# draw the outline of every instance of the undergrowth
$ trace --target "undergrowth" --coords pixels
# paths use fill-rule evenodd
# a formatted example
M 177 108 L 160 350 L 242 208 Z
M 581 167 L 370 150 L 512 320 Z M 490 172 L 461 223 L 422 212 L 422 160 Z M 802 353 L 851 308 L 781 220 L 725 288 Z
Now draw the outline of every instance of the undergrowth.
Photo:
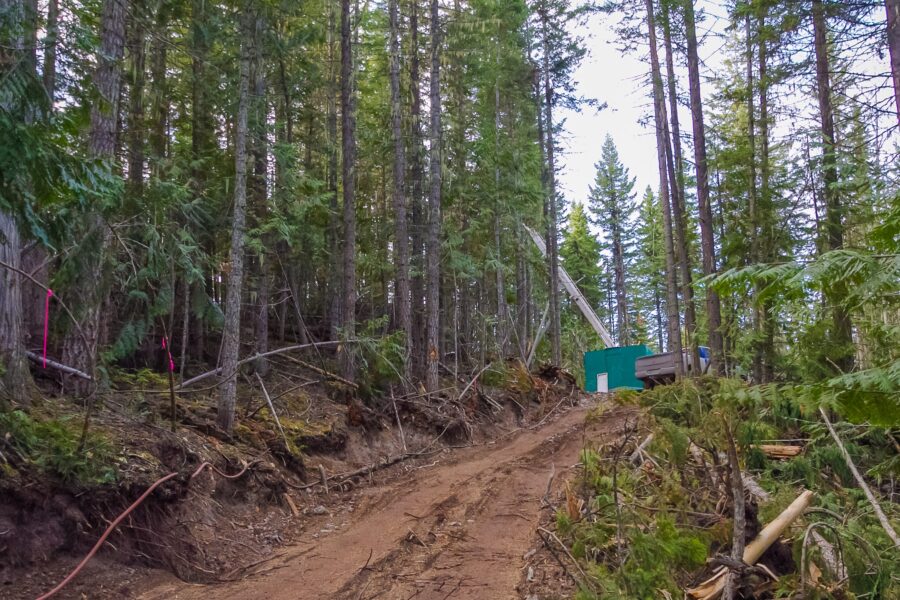
M 726 452 L 729 437 L 735 441 L 743 472 L 749 474 L 770 497 L 760 501 L 748 495 L 748 543 L 761 527 L 775 518 L 806 488 L 816 493 L 812 508 L 782 536 L 781 556 L 776 549 L 760 561 L 779 575 L 778 581 L 749 587 L 756 598 L 900 599 L 900 556 L 875 518 L 863 491 L 859 489 L 840 451 L 820 419 L 808 389 L 798 393 L 796 387 L 750 387 L 738 380 L 699 378 L 643 392 L 619 394 L 618 402 L 640 404 L 646 417 L 629 425 L 621 440 L 583 451 L 581 473 L 569 490 L 567 502 L 557 513 L 556 528 L 589 579 L 580 583 L 579 600 L 595 598 L 681 598 L 685 590 L 709 576 L 706 559 L 729 554 L 732 538 L 732 508 Z M 849 453 L 879 495 L 889 519 L 897 524 L 900 512 L 896 503 L 898 462 L 894 430 L 865 423 L 836 422 L 836 426 Z M 836 549 L 846 568 L 846 579 L 830 573 L 811 537 L 810 527 Z M 803 445 L 802 454 L 787 460 L 768 458 L 758 445 L 775 442 Z M 634 463 L 630 459 L 637 445 L 652 432 L 653 440 Z M 588 419 L 602 419 L 604 415 L 591 413 Z
M 64 418 L 39 420 L 20 410 L 0 413 L 0 436 L 5 442 L 3 447 L 21 461 L 61 480 L 66 483 L 88 486 L 113 482 L 116 478 L 116 453 L 110 440 L 97 431 L 89 431 L 83 449 L 79 449 L 81 434 L 81 421 Z M 8 460 L 3 463 L 8 470 L 13 468 Z

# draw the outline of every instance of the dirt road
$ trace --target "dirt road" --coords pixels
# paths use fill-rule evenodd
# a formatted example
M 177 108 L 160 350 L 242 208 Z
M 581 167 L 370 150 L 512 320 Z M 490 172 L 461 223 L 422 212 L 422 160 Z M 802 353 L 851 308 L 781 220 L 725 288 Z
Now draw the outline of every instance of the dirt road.
M 355 508 L 347 520 L 314 539 L 311 534 L 266 565 L 266 571 L 236 582 L 205 586 L 175 582 L 159 586 L 143 596 L 146 600 L 241 599 L 258 598 L 294 600 L 333 598 L 361 599 L 365 598 L 439 600 L 520 598 L 515 589 L 520 579 L 523 557 L 532 545 L 542 503 L 552 475 L 558 484 L 576 461 L 586 438 L 595 441 L 615 435 L 631 410 L 614 408 L 598 423 L 585 426 L 586 408 L 575 408 L 537 428 L 522 430 L 503 441 L 458 451 L 448 463 L 418 469 L 398 483 L 360 490 Z

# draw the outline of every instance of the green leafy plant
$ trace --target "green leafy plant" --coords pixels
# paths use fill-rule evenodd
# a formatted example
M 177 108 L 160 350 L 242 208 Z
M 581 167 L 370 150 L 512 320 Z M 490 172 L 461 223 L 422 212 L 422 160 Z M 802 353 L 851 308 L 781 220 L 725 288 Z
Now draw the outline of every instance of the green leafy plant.
M 37 420 L 20 410 L 0 413 L 0 434 L 19 455 L 42 471 L 60 478 L 63 482 L 87 485 L 110 483 L 116 480 L 116 455 L 111 441 L 95 431 L 88 434 L 83 450 L 79 450 L 80 430 L 77 420 L 59 419 Z

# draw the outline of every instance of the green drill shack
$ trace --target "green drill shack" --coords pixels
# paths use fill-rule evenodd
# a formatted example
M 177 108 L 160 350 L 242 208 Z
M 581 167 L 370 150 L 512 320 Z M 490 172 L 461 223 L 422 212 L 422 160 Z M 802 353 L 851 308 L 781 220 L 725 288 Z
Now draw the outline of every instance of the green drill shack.
M 635 362 L 638 358 L 652 354 L 651 350 L 645 345 L 631 345 L 633 346 L 615 347 L 592 351 L 584 353 L 585 388 L 587 392 L 606 392 L 618 389 L 643 389 L 643 382 L 635 378 Z

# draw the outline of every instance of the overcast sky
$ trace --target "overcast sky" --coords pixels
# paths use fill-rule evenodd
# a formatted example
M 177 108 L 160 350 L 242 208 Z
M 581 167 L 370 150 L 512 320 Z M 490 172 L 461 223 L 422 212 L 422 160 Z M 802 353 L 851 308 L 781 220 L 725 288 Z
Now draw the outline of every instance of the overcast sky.
M 578 90 L 581 95 L 606 103 L 607 107 L 599 112 L 588 107 L 581 112 L 561 111 L 568 131 L 561 143 L 564 149 L 563 168 L 560 178 L 561 191 L 569 202 L 585 201 L 595 175 L 594 165 L 599 159 L 603 140 L 608 133 L 613 137 L 623 163 L 637 179 L 635 190 L 639 198 L 648 184 L 655 190 L 658 186 L 658 177 L 655 138 L 652 128 L 638 123 L 651 115 L 652 104 L 648 95 L 650 89 L 641 87 L 649 71 L 649 64 L 638 54 L 622 55 L 614 44 L 617 36 L 614 30 L 616 16 L 593 14 L 588 24 L 589 37 L 585 40 L 589 53 L 575 74 Z M 697 5 L 708 13 L 706 21 L 698 25 L 700 37 L 711 30 L 718 33 L 726 22 L 714 14 L 724 15 L 724 11 L 706 1 L 700 1 Z M 712 36 L 700 49 L 701 60 L 706 59 L 704 70 L 718 55 L 708 47 L 720 48 L 722 41 Z M 690 128 L 689 114 L 684 107 L 679 112 L 684 127 Z M 686 82 L 686 72 L 679 71 L 680 82 Z M 711 90 L 703 89 L 704 96 Z
M 639 122 L 651 118 L 652 104 L 648 96 L 650 88 L 641 86 L 648 78 L 649 64 L 644 57 L 645 51 L 623 56 L 616 47 L 615 15 L 593 14 L 586 27 L 580 26 L 579 33 L 590 32 L 585 40 L 589 53 L 574 76 L 579 94 L 606 103 L 607 107 L 600 112 L 587 107 L 581 112 L 559 111 L 565 120 L 566 133 L 561 142 L 563 148 L 562 169 L 559 178 L 560 189 L 569 203 L 586 200 L 595 175 L 594 163 L 599 160 L 603 141 L 607 134 L 612 135 L 623 163 L 636 179 L 635 191 L 639 199 L 649 184 L 655 191 L 658 187 L 658 177 L 655 138 L 652 128 Z M 702 93 L 706 99 L 715 91 L 708 77 L 724 68 L 725 29 L 728 24 L 727 11 L 721 0 L 697 0 L 699 49 Z M 888 113 L 884 118 L 887 126 L 894 126 L 889 69 L 886 56 L 855 57 L 854 69 L 863 72 L 882 75 L 885 82 L 879 96 Z M 783 96 L 781 101 L 793 103 L 794 107 L 806 107 L 811 118 L 816 108 L 814 96 L 809 89 L 805 95 L 801 88 L 787 101 Z M 793 128 L 804 125 L 782 119 L 775 123 L 774 134 L 788 138 Z M 900 145 L 900 130 L 895 128 L 887 135 L 882 151 L 895 152 Z M 679 112 L 683 135 L 690 135 L 690 114 L 687 107 L 681 106 Z M 687 74 L 676 59 L 676 71 L 681 94 L 685 93 Z M 883 11 L 874 10 L 873 19 L 883 18 Z M 685 146 L 686 158 L 692 159 L 691 149 Z

